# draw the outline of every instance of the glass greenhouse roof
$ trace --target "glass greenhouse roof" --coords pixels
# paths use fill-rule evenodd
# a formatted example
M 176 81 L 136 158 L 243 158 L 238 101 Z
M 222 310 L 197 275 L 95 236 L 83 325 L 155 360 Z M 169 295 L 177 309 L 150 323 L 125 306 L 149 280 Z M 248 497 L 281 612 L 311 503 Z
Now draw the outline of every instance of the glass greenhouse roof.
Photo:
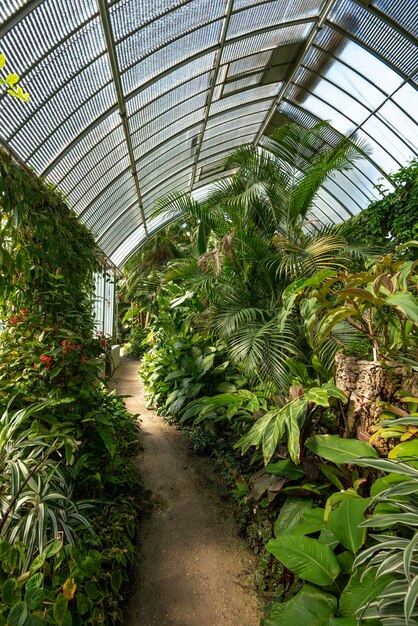
M 324 223 L 341 221 L 363 209 L 377 195 L 373 185 L 416 155 L 418 143 L 418 7 L 417 0 L 3 0 L 0 4 L 0 48 L 30 94 L 29 104 L 1 95 L 1 144 L 37 173 L 56 184 L 67 196 L 71 206 L 92 231 L 105 254 L 118 266 L 147 238 L 163 226 L 165 217 L 151 218 L 156 198 L 174 190 L 201 195 L 216 178 L 228 175 L 222 160 L 232 149 L 245 144 L 264 145 L 275 128 L 291 120 L 309 127 L 321 119 L 330 121 L 329 145 L 343 136 L 366 139 L 373 152 L 349 174 L 341 174 L 325 184 L 316 198 L 312 216 Z

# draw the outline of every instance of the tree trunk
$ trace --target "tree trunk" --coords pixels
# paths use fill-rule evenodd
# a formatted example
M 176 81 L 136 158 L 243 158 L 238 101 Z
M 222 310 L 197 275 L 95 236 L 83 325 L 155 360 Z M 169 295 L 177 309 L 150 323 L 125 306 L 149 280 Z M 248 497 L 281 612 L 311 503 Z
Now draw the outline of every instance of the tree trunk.
M 383 409 L 383 403 L 400 405 L 397 394 L 401 390 L 414 397 L 418 397 L 418 373 L 414 372 L 409 366 L 392 361 L 371 361 L 359 360 L 355 357 L 350 357 L 337 353 L 336 358 L 336 385 L 343 390 L 348 399 L 348 403 L 344 408 L 344 423 L 345 436 L 354 437 L 367 442 L 373 432 L 373 428 L 378 422 Z M 378 438 L 374 444 L 381 454 L 387 455 L 389 448 L 387 440 Z

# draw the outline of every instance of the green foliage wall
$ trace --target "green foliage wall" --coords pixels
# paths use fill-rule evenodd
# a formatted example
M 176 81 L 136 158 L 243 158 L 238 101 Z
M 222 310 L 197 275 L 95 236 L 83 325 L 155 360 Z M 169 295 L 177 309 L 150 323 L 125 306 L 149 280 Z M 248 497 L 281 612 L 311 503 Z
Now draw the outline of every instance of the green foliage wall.
M 60 194 L 46 183 L 30 175 L 11 160 L 5 152 L 0 151 L 0 202 L 2 216 L 0 238 L 0 305 L 4 315 L 13 307 L 17 309 L 33 307 L 43 315 L 50 315 L 53 322 L 66 317 L 70 310 L 72 316 L 78 315 L 77 324 L 89 325 L 91 316 L 85 299 L 93 294 L 93 271 L 99 268 L 97 249 L 93 236 L 68 207 Z
M 390 237 L 396 245 L 418 238 L 418 160 L 413 160 L 409 165 L 401 168 L 395 173 L 390 176 L 390 180 L 396 186 L 393 192 L 384 194 L 383 198 L 373 203 L 351 221 L 375 243 L 386 243 Z
M 0 617 L 0 624 L 31 626 L 50 624 L 69 626 L 121 623 L 123 615 L 119 606 L 122 582 L 127 579 L 126 569 L 135 553 L 137 475 L 129 456 L 137 447 L 137 430 L 121 399 L 109 392 L 99 379 L 96 358 L 103 350 L 102 340 L 94 335 L 92 303 L 94 291 L 93 272 L 100 268 L 98 249 L 91 234 L 55 190 L 14 163 L 6 153 L 0 151 L 0 194 L 1 216 L 0 247 L 0 310 L 2 326 L 0 337 L 0 440 Z

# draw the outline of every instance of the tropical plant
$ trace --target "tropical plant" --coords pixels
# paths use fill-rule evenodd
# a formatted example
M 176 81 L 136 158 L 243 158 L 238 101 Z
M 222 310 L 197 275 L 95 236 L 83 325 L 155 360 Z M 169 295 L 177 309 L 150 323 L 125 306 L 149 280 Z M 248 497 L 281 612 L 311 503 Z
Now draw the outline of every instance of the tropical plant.
M 349 221 L 364 233 L 368 240 L 377 245 L 386 245 L 390 239 L 396 246 L 418 238 L 418 162 L 415 158 L 407 165 L 401 168 L 395 173 L 389 175 L 389 179 L 395 188 L 389 193 L 382 184 L 378 189 L 383 197 L 374 202 Z M 416 259 L 417 250 L 410 248 L 408 253 Z
M 390 254 L 376 261 L 367 271 L 354 273 L 329 271 L 317 274 L 314 278 L 296 281 L 286 289 L 283 295 L 283 318 L 292 311 L 297 300 L 304 319 L 305 333 L 314 352 L 322 356 L 325 348 L 332 339 L 333 353 L 345 343 L 341 341 L 341 325 L 350 326 L 357 334 L 367 339 L 373 349 L 375 360 L 384 357 L 402 355 L 406 358 L 413 358 L 416 348 L 416 329 L 418 325 L 417 280 L 415 270 L 416 262 L 396 259 L 395 255 Z M 409 242 L 410 247 L 418 244 Z
M 369 505 L 374 511 L 371 516 L 359 524 L 360 528 L 381 531 L 383 534 L 371 535 L 375 540 L 374 544 L 359 554 L 354 562 L 354 567 L 366 567 L 364 576 L 374 575 L 377 581 L 385 581 L 376 596 L 363 601 L 356 613 L 359 620 L 379 619 L 383 626 L 411 626 L 417 623 L 418 611 L 416 604 L 418 593 L 417 579 L 418 573 L 418 538 L 416 529 L 418 525 L 418 510 L 416 498 L 418 491 L 418 470 L 407 460 L 368 459 L 355 461 L 358 465 L 371 467 L 389 473 L 381 481 L 381 485 L 375 485 L 372 499 Z
M 281 388 L 286 387 L 286 358 L 291 355 L 301 359 L 306 345 L 300 337 L 300 322 L 292 317 L 279 324 L 282 292 L 288 284 L 300 276 L 310 276 L 323 269 L 347 267 L 351 255 L 357 256 L 371 252 L 359 246 L 359 233 L 338 227 L 319 227 L 309 216 L 316 193 L 325 180 L 336 172 L 349 170 L 355 161 L 363 155 L 365 147 L 345 141 L 330 150 L 325 140 L 327 125 L 320 124 L 309 130 L 290 123 L 278 131 L 264 148 L 242 148 L 227 158 L 226 166 L 237 171 L 230 178 L 218 182 L 213 193 L 200 203 L 187 196 L 172 194 L 158 201 L 156 212 L 171 216 L 179 216 L 190 225 L 190 232 L 196 232 L 198 253 L 194 248 L 189 258 L 172 261 L 168 269 L 168 279 L 182 280 L 185 287 L 197 293 L 209 310 L 207 321 L 210 329 L 227 342 L 231 359 L 237 363 L 247 377 L 255 377 Z
M 58 624 L 75 626 L 120 623 L 123 617 L 119 606 L 121 585 L 127 578 L 126 569 L 135 552 L 137 475 L 130 457 L 138 445 L 134 416 L 128 415 L 121 399 L 109 393 L 99 381 L 96 359 L 103 351 L 102 339 L 95 337 L 92 310 L 95 270 L 100 267 L 97 247 L 91 234 L 64 202 L 63 198 L 48 185 L 22 169 L 4 152 L 0 150 L 0 192 L 2 208 L 0 243 L 0 307 L 2 325 L 0 339 L 0 406 L 3 413 L 0 426 L 0 624 Z
M 332 397 L 346 403 L 345 394 L 331 383 L 325 383 L 320 387 L 312 387 L 305 390 L 300 386 L 290 387 L 290 399 L 282 406 L 275 407 L 259 418 L 249 431 L 237 442 L 236 447 L 241 447 L 243 454 L 252 446 L 257 446 L 261 445 L 265 464 L 269 462 L 275 451 L 279 441 L 285 440 L 291 460 L 297 464 L 301 461 L 301 449 L 304 443 L 306 429 L 310 427 L 314 419 L 320 420 L 322 408 L 329 408 Z

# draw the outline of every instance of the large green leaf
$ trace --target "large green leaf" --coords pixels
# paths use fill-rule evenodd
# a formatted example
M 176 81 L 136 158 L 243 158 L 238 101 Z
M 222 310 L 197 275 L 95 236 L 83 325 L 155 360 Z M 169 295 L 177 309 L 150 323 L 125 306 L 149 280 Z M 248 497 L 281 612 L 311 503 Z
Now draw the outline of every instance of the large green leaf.
M 306 390 L 304 395 L 308 402 L 312 402 L 316 404 L 321 406 L 328 407 L 329 405 L 328 395 L 326 390 L 320 387 L 313 387 L 307 390 Z
M 267 544 L 267 550 L 270 552 L 283 563 L 285 567 L 304 580 L 311 582 L 320 586 L 330 586 L 341 571 L 337 560 L 334 554 L 328 545 L 321 543 L 317 540 L 306 537 L 296 536 L 285 536 L 274 540 L 270 540 Z
M 385 303 L 396 308 L 399 311 L 415 324 L 418 324 L 418 304 L 417 300 L 412 293 L 408 292 L 399 292 L 386 298 Z
M 339 605 L 339 612 L 342 617 L 351 617 L 357 613 L 361 608 L 367 606 L 373 600 L 378 597 L 388 584 L 393 579 L 393 575 L 386 575 L 376 578 L 376 569 L 370 569 L 365 572 L 365 567 L 356 570 L 352 575 L 341 595 Z
M 303 519 L 300 524 L 295 527 L 289 531 L 289 534 L 296 535 L 306 535 L 322 531 L 326 528 L 326 524 L 324 520 L 324 516 L 325 510 L 322 508 L 308 508 L 303 513 Z
M 304 522 L 304 512 L 312 508 L 312 501 L 310 498 L 306 498 L 295 496 L 288 496 L 280 510 L 280 512 L 277 518 L 274 529 L 275 535 L 278 538 L 290 533 L 298 526 Z
M 319 324 L 316 335 L 316 339 L 318 346 L 321 346 L 329 336 L 335 326 L 343 320 L 350 316 L 351 317 L 355 317 L 359 315 L 354 308 L 342 306 L 337 308 L 333 308 L 324 316 Z
M 301 466 L 302 465 L 297 466 L 290 460 L 283 460 L 275 463 L 271 463 L 266 466 L 265 471 L 273 475 L 285 477 L 291 479 L 295 479 L 300 478 L 306 474 Z
M 300 459 L 300 430 L 306 418 L 307 408 L 307 401 L 305 397 L 300 397 L 291 402 L 282 409 L 287 431 L 287 444 L 290 456 L 294 463 L 299 463 Z
M 328 519 L 328 523 L 329 527 L 344 547 L 356 553 L 363 544 L 366 537 L 366 529 L 358 526 L 361 522 L 365 520 L 364 511 L 371 499 L 365 499 L 358 497 L 347 495 L 342 501 L 337 509 L 330 512 Z
M 274 604 L 269 617 L 264 623 L 265 626 L 301 626 L 301 624 L 308 626 L 330 626 L 330 620 L 336 612 L 337 606 L 337 602 L 334 596 L 325 593 L 310 585 L 305 585 L 294 597 L 286 602 Z
M 306 447 L 313 452 L 322 457 L 335 463 L 342 463 L 349 462 L 354 463 L 356 458 L 373 457 L 377 457 L 377 451 L 367 444 L 358 440 L 352 439 L 344 439 L 336 435 L 317 435 L 306 440 Z
M 370 459 L 366 459 L 352 460 L 352 462 L 364 467 L 371 467 L 386 472 L 399 474 L 418 479 L 418 469 L 403 461 L 382 458 Z

